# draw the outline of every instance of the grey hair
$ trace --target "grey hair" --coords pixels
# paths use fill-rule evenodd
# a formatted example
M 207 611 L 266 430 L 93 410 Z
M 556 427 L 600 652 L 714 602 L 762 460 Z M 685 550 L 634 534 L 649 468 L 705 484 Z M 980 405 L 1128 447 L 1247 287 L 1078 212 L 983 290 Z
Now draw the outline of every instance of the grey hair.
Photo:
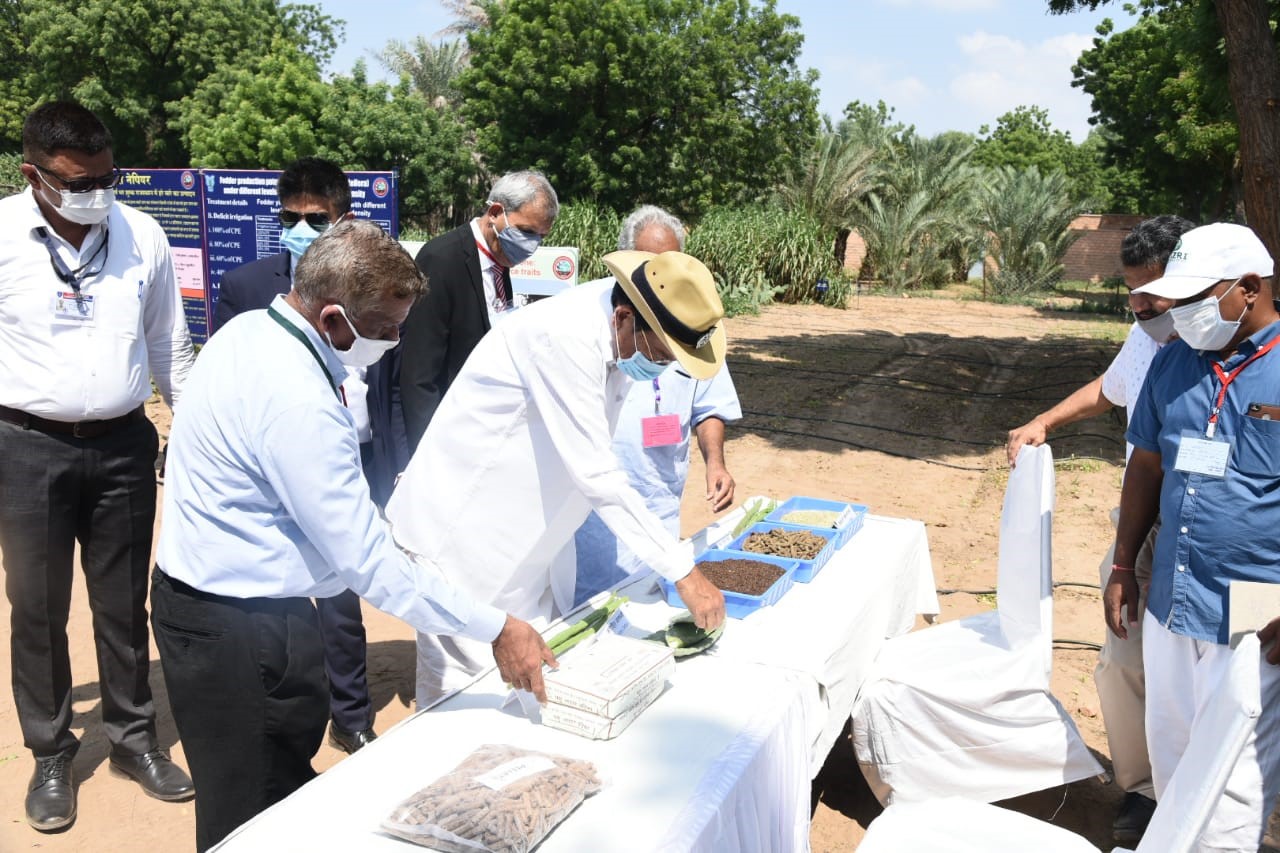
M 376 223 L 366 219 L 350 219 L 334 224 L 313 241 L 297 264 L 293 286 L 304 306 L 311 311 L 328 303 L 340 303 L 350 315 L 359 316 L 384 299 L 420 298 L 426 291 L 427 281 L 408 252 Z
M 683 223 L 674 215 L 659 207 L 652 205 L 643 205 L 627 216 L 623 223 L 619 234 L 618 243 L 619 250 L 635 250 L 637 236 L 648 226 L 657 225 L 668 228 L 676 238 L 681 251 L 683 251 L 686 235 Z
M 1176 215 L 1161 215 L 1142 221 L 1125 236 L 1121 248 L 1121 261 L 1123 266 L 1130 267 L 1161 269 L 1166 265 L 1172 252 L 1183 234 L 1196 227 L 1194 223 Z
M 558 198 L 553 188 L 547 179 L 540 171 L 526 170 L 505 174 L 496 181 L 489 194 L 487 204 L 499 203 L 507 210 L 518 211 L 531 202 L 541 198 L 544 203 L 547 214 L 552 221 L 558 216 L 559 208 Z

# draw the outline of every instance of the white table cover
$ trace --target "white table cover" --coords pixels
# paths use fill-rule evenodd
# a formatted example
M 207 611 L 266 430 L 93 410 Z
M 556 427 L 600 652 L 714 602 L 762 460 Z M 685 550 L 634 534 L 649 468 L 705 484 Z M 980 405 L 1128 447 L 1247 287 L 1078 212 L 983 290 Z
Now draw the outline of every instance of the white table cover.
M 401 800 L 450 770 L 480 743 L 505 743 L 593 760 L 606 777 L 606 788 L 579 808 L 546 839 L 539 851 L 803 851 L 808 849 L 810 779 L 817 773 L 848 718 L 858 689 L 885 638 L 910 631 L 916 613 L 938 612 L 925 529 L 920 522 L 869 516 L 862 529 L 809 584 L 797 584 L 774 606 L 729 623 L 720 642 L 709 653 L 680 662 L 670 688 L 614 741 L 592 741 L 537 725 L 522 717 L 515 702 L 502 707 L 507 694 L 494 670 L 483 675 L 469 688 L 410 718 L 238 830 L 215 849 L 227 853 L 264 850 L 412 850 L 412 845 L 378 832 L 378 824 Z M 624 610 L 638 634 L 666 623 L 675 612 L 663 602 L 652 576 L 624 581 L 620 590 L 632 599 Z M 731 516 L 695 538 L 695 548 L 719 540 L 736 519 Z M 585 607 L 595 606 L 609 596 L 604 592 Z

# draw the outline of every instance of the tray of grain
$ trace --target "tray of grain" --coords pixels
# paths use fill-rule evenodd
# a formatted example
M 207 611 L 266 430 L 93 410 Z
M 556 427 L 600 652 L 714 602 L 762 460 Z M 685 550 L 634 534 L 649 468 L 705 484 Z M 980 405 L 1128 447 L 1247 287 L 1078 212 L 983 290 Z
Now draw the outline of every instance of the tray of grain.
M 833 529 L 837 531 L 835 549 L 842 548 L 861 528 L 868 510 L 867 506 L 848 502 L 797 496 L 789 499 L 777 506 L 764 520 L 771 522 L 779 522 L 823 529 Z
M 724 593 L 727 616 L 740 619 L 761 608 L 775 604 L 792 586 L 798 564 L 795 560 L 721 549 L 710 549 L 696 558 L 695 565 Z M 668 604 L 687 609 L 687 605 L 681 600 L 674 584 L 659 575 L 658 579 Z
M 840 532 L 833 528 L 819 528 L 765 521 L 756 523 L 725 547 L 729 550 L 739 551 L 755 556 L 767 555 L 798 561 L 794 579 L 798 583 L 809 583 L 822 570 L 838 547 L 837 540 Z

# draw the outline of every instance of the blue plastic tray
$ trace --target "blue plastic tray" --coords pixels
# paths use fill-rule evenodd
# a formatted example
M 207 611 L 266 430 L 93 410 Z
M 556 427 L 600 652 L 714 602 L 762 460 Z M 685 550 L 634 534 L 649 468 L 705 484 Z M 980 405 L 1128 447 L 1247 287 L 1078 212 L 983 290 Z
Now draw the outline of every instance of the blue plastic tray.
M 861 528 L 868 510 L 867 505 L 807 497 L 792 497 L 778 506 L 765 519 L 770 522 L 780 522 L 785 515 L 791 512 L 805 510 L 816 510 L 833 511 L 839 513 L 850 511 L 848 520 L 841 526 L 834 528 L 837 532 L 836 549 L 842 548 Z M 811 528 L 819 530 L 828 528 Z
M 752 533 L 764 533 L 777 529 L 788 531 L 804 531 L 826 539 L 828 543 L 811 560 L 783 557 L 779 558 L 786 560 L 793 559 L 798 563 L 794 579 L 798 583 L 808 583 L 818 574 L 838 548 L 836 541 L 840 533 L 836 528 L 821 528 L 777 522 L 771 522 L 766 520 L 752 525 L 742 534 L 727 545 L 726 549 L 738 551 L 756 556 L 768 556 L 745 550 L 742 545 Z
M 731 591 L 723 591 L 727 616 L 740 619 L 761 608 L 776 603 L 793 585 L 798 562 L 790 559 L 718 549 L 709 549 L 695 559 L 695 565 L 729 559 L 748 559 L 777 565 L 786 571 L 759 597 Z M 681 599 L 672 582 L 658 575 L 658 580 L 668 605 L 688 609 Z

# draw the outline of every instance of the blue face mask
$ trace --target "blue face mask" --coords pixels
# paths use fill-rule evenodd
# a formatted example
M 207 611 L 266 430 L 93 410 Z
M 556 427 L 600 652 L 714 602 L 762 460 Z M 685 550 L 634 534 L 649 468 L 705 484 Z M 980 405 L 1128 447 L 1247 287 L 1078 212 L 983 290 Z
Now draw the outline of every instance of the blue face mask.
M 618 369 L 633 380 L 639 382 L 651 381 L 660 377 L 666 370 L 668 365 L 657 364 L 642 353 L 638 347 L 633 328 L 633 344 L 635 348 L 633 355 L 625 359 L 617 359 L 615 363 Z M 616 326 L 615 328 L 615 341 L 616 339 Z
M 530 233 L 510 225 L 504 209 L 503 215 L 508 224 L 504 229 L 497 232 L 497 236 L 501 250 L 513 266 L 517 265 L 532 256 L 542 243 L 542 238 L 536 234 Z
M 309 246 L 319 235 L 303 218 L 297 224 L 281 233 L 280 244 L 289 251 L 295 263 L 300 259 Z

